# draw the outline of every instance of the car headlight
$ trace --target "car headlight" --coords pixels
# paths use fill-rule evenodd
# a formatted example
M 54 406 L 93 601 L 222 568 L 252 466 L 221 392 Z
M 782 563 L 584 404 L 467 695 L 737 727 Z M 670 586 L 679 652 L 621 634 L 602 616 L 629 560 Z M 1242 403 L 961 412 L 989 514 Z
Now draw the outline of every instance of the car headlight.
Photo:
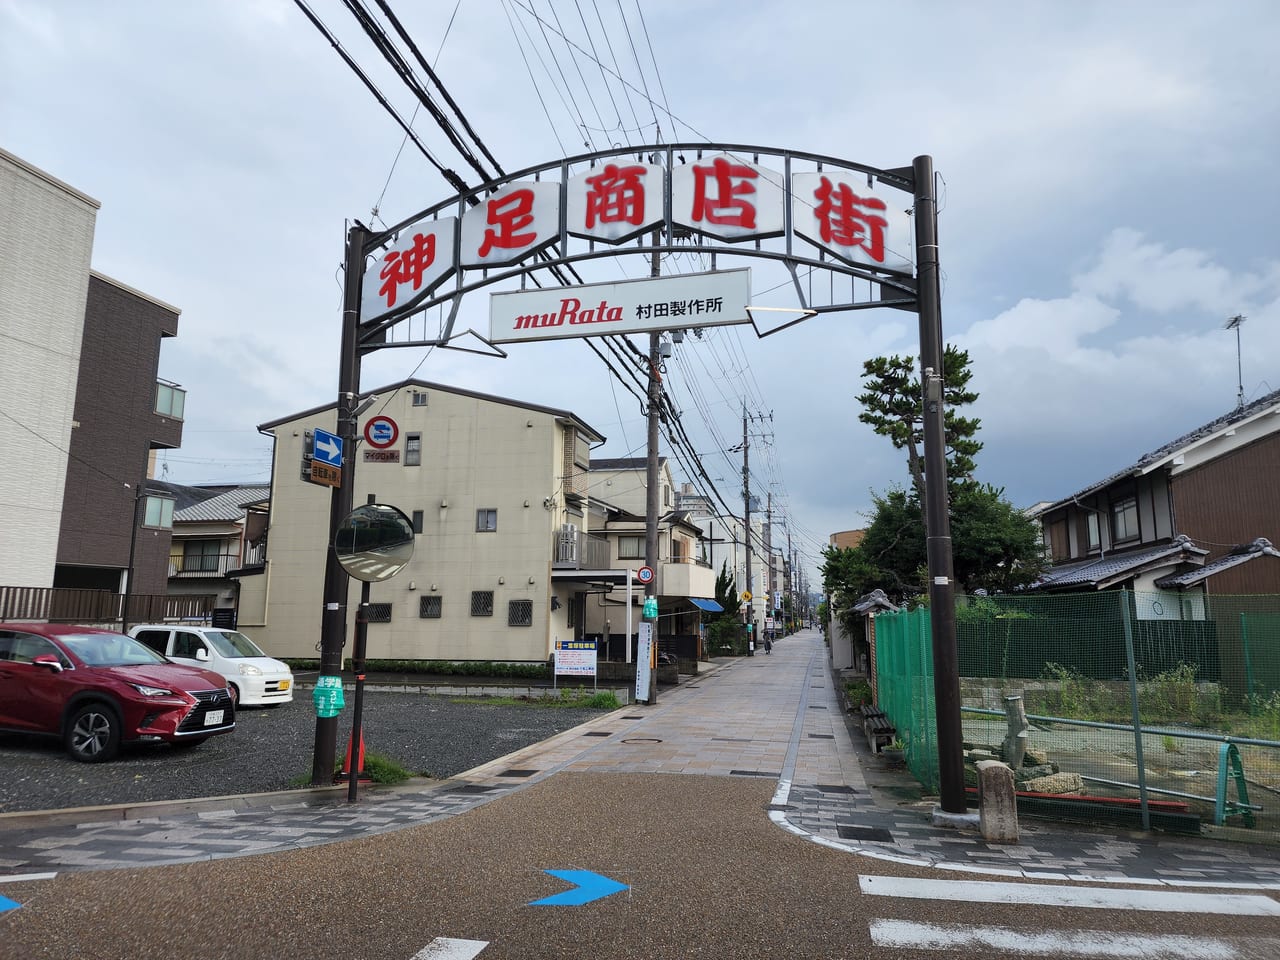
M 173 696 L 174 694 L 172 690 L 164 688 L 135 683 L 128 684 L 144 696 L 151 697 L 158 697 Z
M 239 673 L 242 675 L 253 676 L 258 676 L 262 674 L 262 670 L 255 665 L 242 663 L 238 665 Z

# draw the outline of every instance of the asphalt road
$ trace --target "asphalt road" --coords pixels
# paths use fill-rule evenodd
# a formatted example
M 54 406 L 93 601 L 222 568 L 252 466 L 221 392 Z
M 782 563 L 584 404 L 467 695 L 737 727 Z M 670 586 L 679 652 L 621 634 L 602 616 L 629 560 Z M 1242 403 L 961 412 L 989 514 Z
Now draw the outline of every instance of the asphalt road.
M 182 751 L 165 744 L 126 746 L 116 760 L 103 764 L 83 764 L 69 758 L 58 740 L 0 732 L 0 813 L 260 793 L 289 789 L 310 780 L 316 721 L 310 697 L 301 695 L 294 702 L 277 707 L 240 709 L 235 732 Z M 580 724 L 600 711 L 532 706 L 497 706 L 423 693 L 365 691 L 363 719 L 365 752 L 386 755 L 417 775 L 447 778 Z M 344 755 L 351 725 L 351 696 L 339 721 L 339 756 Z

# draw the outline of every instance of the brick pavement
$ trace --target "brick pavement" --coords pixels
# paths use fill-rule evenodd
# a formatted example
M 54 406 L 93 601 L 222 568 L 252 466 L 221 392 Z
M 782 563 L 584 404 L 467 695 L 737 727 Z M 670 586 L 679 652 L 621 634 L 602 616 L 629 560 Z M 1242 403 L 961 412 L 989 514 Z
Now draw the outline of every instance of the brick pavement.
M 772 654 L 734 660 L 675 689 L 663 690 L 655 706 L 629 706 L 445 781 L 401 789 L 366 790 L 356 806 L 331 793 L 319 799 L 300 792 L 247 800 L 240 808 L 164 814 L 128 820 L 62 825 L 48 818 L 23 817 L 0 831 L 0 874 L 115 868 L 253 855 L 387 832 L 454 815 L 565 771 L 767 778 L 778 785 L 766 815 L 783 829 L 830 847 L 909 864 L 1011 877 L 1280 889 L 1280 851 L 1236 843 L 1023 821 L 1019 845 L 988 844 L 975 832 L 933 825 L 933 804 L 854 740 L 842 714 L 820 634 L 809 631 L 776 642 Z

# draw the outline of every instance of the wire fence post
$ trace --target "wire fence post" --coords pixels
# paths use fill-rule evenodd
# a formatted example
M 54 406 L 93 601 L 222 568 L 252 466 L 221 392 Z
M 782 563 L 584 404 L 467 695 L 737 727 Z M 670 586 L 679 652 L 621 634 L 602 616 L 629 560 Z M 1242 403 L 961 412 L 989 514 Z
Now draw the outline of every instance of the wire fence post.
M 1141 825 L 1144 831 L 1150 830 L 1150 816 L 1146 775 L 1136 659 L 1134 649 L 1134 635 L 1131 616 L 1130 591 L 1120 590 L 1117 595 L 1121 606 L 1121 613 L 1127 658 L 1133 729 L 1135 741 L 1135 756 L 1138 772 L 1138 784 Z

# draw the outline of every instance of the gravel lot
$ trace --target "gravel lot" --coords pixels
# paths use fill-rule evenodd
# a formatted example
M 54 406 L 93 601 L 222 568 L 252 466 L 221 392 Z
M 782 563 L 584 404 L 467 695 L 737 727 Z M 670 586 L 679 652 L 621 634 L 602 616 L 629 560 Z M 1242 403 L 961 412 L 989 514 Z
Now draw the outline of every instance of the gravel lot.
M 116 760 L 103 764 L 85 764 L 69 759 L 58 740 L 0 733 L 0 813 L 258 793 L 289 789 L 292 781 L 310 777 L 316 721 L 309 691 L 301 691 L 294 703 L 272 708 L 243 708 L 238 712 L 236 731 L 183 751 L 165 744 L 125 746 Z M 496 706 L 478 702 L 458 702 L 439 695 L 365 690 L 363 723 L 366 752 L 383 754 L 418 774 L 446 778 L 550 737 L 600 714 L 595 710 L 525 706 Z M 348 693 L 347 708 L 338 719 L 338 757 L 344 756 L 351 725 L 352 696 Z

